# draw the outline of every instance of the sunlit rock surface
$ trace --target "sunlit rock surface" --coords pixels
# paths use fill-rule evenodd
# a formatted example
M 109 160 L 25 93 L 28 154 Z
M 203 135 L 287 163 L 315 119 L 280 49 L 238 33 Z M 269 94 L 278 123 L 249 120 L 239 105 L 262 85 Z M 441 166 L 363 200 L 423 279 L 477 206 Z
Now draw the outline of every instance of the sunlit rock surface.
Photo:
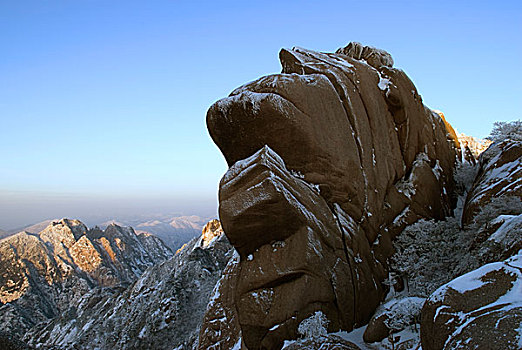
M 149 268 L 132 284 L 126 289 L 96 289 L 88 293 L 58 318 L 35 327 L 24 337 L 30 345 L 36 346 L 53 347 L 59 349 L 176 349 L 190 349 L 196 346 L 202 319 L 212 292 L 226 265 L 233 255 L 233 250 L 222 230 L 219 221 L 213 220 L 203 227 L 202 235 L 188 242 L 176 255 L 162 263 Z
M 111 225 L 104 231 L 95 228 L 90 230 L 78 220 L 62 219 L 51 223 L 38 234 L 22 232 L 3 239 L 0 243 L 0 322 L 3 330 L 19 336 L 36 324 L 57 316 L 66 310 L 86 293 L 96 287 L 112 287 L 129 284 L 142 274 L 147 268 L 172 256 L 172 252 L 157 238 L 137 236 L 132 229 Z
M 242 344 L 251 349 L 281 347 L 284 340 L 296 338 L 297 324 L 319 309 L 330 319 L 329 331 L 349 330 L 368 321 L 387 289 L 382 283 L 387 273 L 387 259 L 392 253 L 391 241 L 405 226 L 423 218 L 443 218 L 451 213 L 456 201 L 452 169 L 461 152 L 454 131 L 448 129 L 439 115 L 423 105 L 417 90 L 404 72 L 393 67 L 391 56 L 384 51 L 353 43 L 335 53 L 321 53 L 299 48 L 280 50 L 282 73 L 263 77 L 234 90 L 230 96 L 215 103 L 208 111 L 207 123 L 211 136 L 224 155 L 230 167 L 220 183 L 220 216 L 225 233 L 241 255 L 233 274 L 225 277 L 219 286 L 223 291 L 214 303 L 239 326 L 220 329 L 220 337 L 205 336 L 199 348 L 212 346 L 225 339 L 239 339 L 239 334 L 229 334 L 240 329 Z M 202 329 L 210 329 L 220 313 L 210 307 Z

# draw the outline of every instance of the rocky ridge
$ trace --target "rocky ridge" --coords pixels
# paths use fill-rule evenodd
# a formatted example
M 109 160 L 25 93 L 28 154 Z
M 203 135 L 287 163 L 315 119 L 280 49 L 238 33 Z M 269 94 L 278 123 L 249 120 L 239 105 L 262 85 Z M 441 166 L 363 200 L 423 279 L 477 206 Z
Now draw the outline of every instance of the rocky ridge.
M 468 182 L 457 187 L 467 189 L 460 193 L 459 204 L 454 216 L 438 222 L 424 221 L 408 227 L 399 235 L 394 243 L 397 252 L 392 258 L 392 266 L 404 281 L 401 285 L 395 284 L 396 289 L 388 303 L 397 304 L 403 303 L 412 298 L 419 300 L 422 310 L 418 306 L 401 308 L 402 316 L 391 310 L 374 314 L 364 334 L 364 340 L 384 344 L 388 338 L 400 338 L 400 334 L 414 328 L 412 348 L 422 343 L 422 349 L 452 349 L 465 348 L 518 349 L 522 335 L 516 331 L 521 311 L 519 277 L 519 263 L 522 246 L 522 194 L 519 187 L 522 168 L 522 151 L 520 141 L 506 140 L 496 142 L 480 155 L 471 177 L 455 177 Z M 399 327 L 391 327 L 385 320 L 404 320 Z M 457 174 L 470 165 L 463 162 L 457 170 Z
M 144 272 L 146 268 L 162 261 L 172 256 L 172 252 L 157 238 L 152 236 L 136 235 L 133 229 L 112 225 L 103 231 L 97 228 L 90 230 L 78 220 L 63 219 L 53 222 L 38 234 L 21 232 L 0 241 L 0 322 L 3 331 L 19 336 L 36 324 L 57 316 L 66 310 L 86 293 L 97 287 L 117 288 L 131 283 Z
M 107 349 L 190 349 L 197 344 L 200 324 L 210 296 L 228 261 L 232 258 L 233 250 L 222 230 L 218 220 L 212 220 L 204 228 L 201 236 L 191 240 L 173 257 L 160 264 L 150 268 L 127 289 L 113 292 L 98 288 L 88 293 L 58 318 L 34 328 L 25 337 L 30 345 L 42 347 L 52 347 L 56 349 L 90 349 L 94 348 Z
M 448 282 L 430 295 L 423 307 L 421 325 L 421 338 L 423 349 L 454 349 L 460 347 L 502 349 L 519 349 L 522 343 L 522 332 L 518 329 L 522 321 L 521 284 L 522 234 L 522 141 L 504 140 L 493 144 L 480 155 L 477 175 L 467 197 L 462 216 L 463 228 L 461 234 L 467 234 L 471 238 L 468 251 L 460 258 L 467 262 L 469 272 Z
M 471 136 L 469 136 L 463 133 L 457 133 L 457 136 L 461 145 L 464 147 L 468 147 L 471 153 L 476 160 L 492 143 L 492 141 L 485 139 L 481 139 Z

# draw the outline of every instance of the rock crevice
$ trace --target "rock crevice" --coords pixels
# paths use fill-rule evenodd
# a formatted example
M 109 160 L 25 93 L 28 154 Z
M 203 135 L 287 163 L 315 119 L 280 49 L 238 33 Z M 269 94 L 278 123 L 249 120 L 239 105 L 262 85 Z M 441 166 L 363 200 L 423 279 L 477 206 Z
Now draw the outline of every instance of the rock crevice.
M 260 78 L 233 91 L 230 96 L 215 103 L 208 111 L 207 124 L 211 136 L 224 155 L 230 167 L 220 184 L 220 217 L 226 235 L 239 253 L 236 271 L 238 279 L 224 279 L 220 287 L 229 298 L 218 305 L 234 315 L 244 345 L 251 349 L 280 347 L 283 340 L 297 338 L 297 325 L 315 311 L 321 310 L 329 319 L 331 330 L 347 330 L 367 322 L 388 288 L 382 283 L 387 273 L 387 259 L 393 252 L 391 241 L 404 226 L 422 218 L 443 218 L 451 213 L 455 203 L 453 176 L 454 164 L 459 155 L 452 134 L 438 115 L 425 106 L 410 80 L 401 70 L 394 68 L 391 56 L 384 51 L 352 43 L 334 53 L 321 53 L 298 48 L 280 50 L 282 73 Z M 199 348 L 214 344 L 204 336 Z

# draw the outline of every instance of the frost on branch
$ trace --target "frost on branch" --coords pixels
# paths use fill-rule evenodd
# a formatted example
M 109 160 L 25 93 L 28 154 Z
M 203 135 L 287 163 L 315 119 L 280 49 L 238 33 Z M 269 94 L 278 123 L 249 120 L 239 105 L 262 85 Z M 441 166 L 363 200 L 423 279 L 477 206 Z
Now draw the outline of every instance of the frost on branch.
M 490 202 L 480 209 L 479 213 L 475 216 L 473 222 L 474 226 L 477 230 L 485 225 L 489 225 L 493 220 L 497 218 L 501 215 L 517 215 L 522 213 L 522 201 L 519 197 L 513 196 L 505 196 L 501 197 L 497 197 L 493 198 Z
M 522 121 L 520 120 L 509 122 L 495 122 L 492 130 L 488 138 L 489 139 L 494 142 L 501 142 L 505 140 L 522 141 Z
M 406 286 L 410 295 L 424 297 L 429 295 L 441 285 L 448 282 L 458 275 L 469 271 L 470 266 L 474 266 L 472 258 L 468 253 L 474 232 L 461 230 L 458 218 L 450 217 L 443 221 L 429 221 L 421 220 L 405 229 L 397 238 L 394 244 L 396 252 L 391 259 L 391 267 L 406 279 Z
M 329 322 L 326 317 L 321 311 L 317 311 L 315 314 L 306 319 L 301 322 L 298 328 L 298 332 L 306 339 L 319 338 L 317 337 L 326 336 L 327 332 L 326 328 Z

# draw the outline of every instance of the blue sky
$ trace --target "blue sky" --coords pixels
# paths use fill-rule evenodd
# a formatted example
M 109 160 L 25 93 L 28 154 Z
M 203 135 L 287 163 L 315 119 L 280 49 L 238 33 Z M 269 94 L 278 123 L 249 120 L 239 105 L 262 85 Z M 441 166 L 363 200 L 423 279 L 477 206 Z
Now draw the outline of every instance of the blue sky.
M 353 40 L 385 49 L 394 57 L 396 67 L 404 69 L 415 83 L 426 104 L 442 111 L 459 131 L 479 137 L 487 136 L 494 121 L 521 119 L 522 91 L 518 70 L 522 61 L 522 7 L 519 1 L 381 1 L 95 1 L 12 1 L 0 0 L 0 124 L 0 160 L 0 228 L 9 228 L 51 217 L 88 215 L 94 212 L 112 213 L 128 207 L 137 212 L 150 210 L 208 214 L 215 212 L 218 182 L 227 165 L 207 134 L 205 123 L 206 110 L 216 100 L 225 96 L 236 87 L 265 74 L 279 72 L 278 51 L 283 47 L 299 46 L 322 51 L 333 51 Z

